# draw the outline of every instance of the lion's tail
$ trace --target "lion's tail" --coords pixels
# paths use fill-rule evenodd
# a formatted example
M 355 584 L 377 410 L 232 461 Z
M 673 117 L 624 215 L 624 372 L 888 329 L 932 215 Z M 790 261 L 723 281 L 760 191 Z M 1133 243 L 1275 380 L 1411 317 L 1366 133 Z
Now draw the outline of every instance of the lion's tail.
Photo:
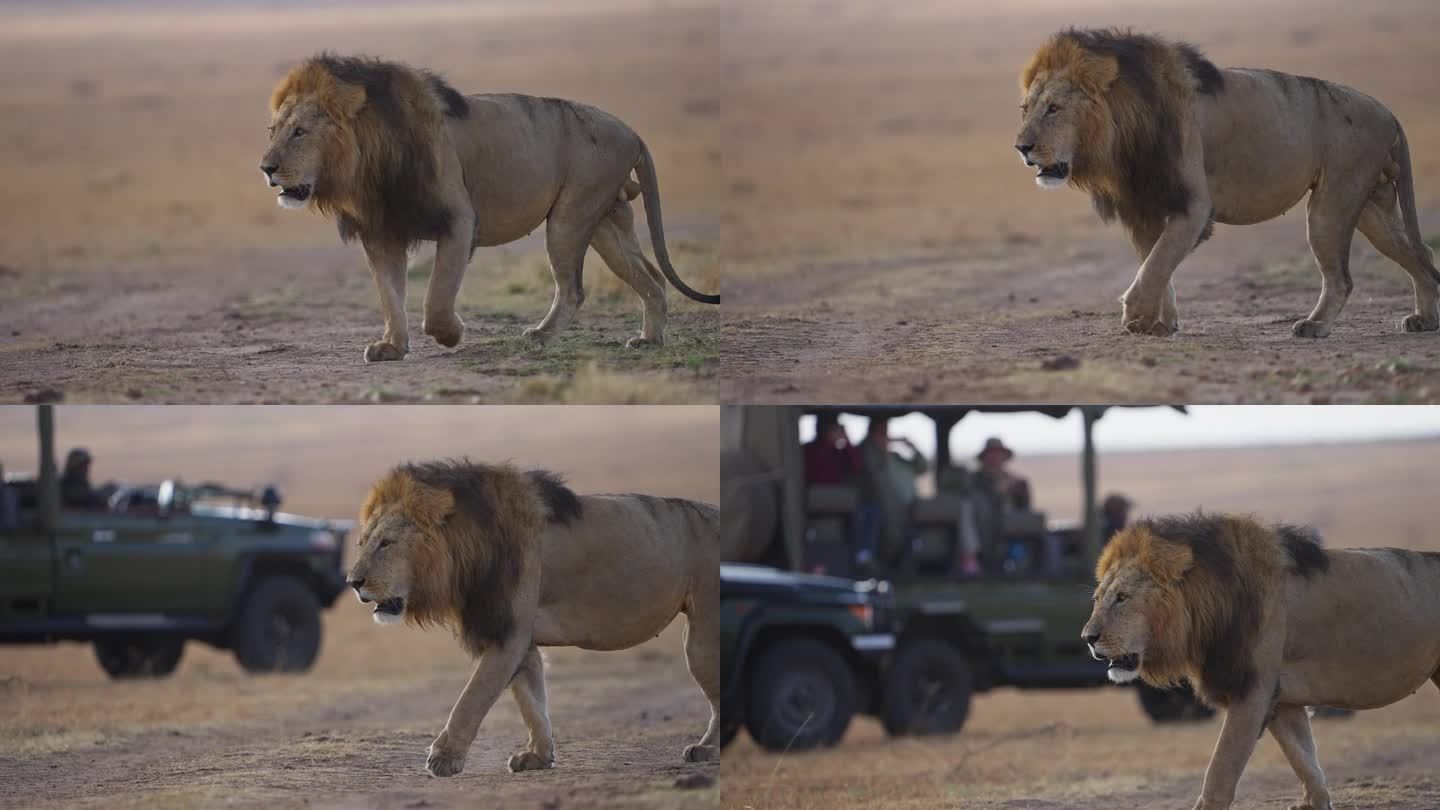
M 681 293 L 698 302 L 710 304 L 720 304 L 720 296 L 701 293 L 693 289 L 681 280 L 671 264 L 664 238 L 657 177 L 652 158 L 647 146 L 642 141 L 640 158 L 636 166 L 653 248 L 661 271 L 667 280 Z
M 1440 273 L 1434 265 L 1434 254 L 1424 242 L 1419 225 L 1410 152 L 1407 139 L 1403 127 L 1397 123 L 1398 133 L 1396 155 L 1399 171 L 1396 181 L 1399 203 L 1408 239 L 1418 250 L 1423 263 L 1432 279 L 1440 283 Z

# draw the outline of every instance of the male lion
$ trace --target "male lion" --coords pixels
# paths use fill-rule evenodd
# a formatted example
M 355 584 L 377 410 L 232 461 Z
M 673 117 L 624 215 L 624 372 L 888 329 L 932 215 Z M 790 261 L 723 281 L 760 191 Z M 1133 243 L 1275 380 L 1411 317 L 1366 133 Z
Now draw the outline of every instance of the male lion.
M 718 508 L 696 501 L 635 495 L 577 495 L 551 473 L 452 461 L 399 465 L 373 486 L 360 511 L 359 554 L 347 577 L 362 603 L 373 603 L 376 623 L 448 624 L 479 663 L 428 753 L 427 770 L 438 777 L 459 774 L 482 721 L 503 690 L 509 686 L 529 732 L 528 746 L 508 759 L 511 772 L 554 767 L 555 748 L 546 706 L 541 646 L 572 646 L 593 650 L 621 650 L 654 638 L 680 613 L 686 614 L 685 648 L 690 672 L 712 705 L 705 736 L 682 752 L 686 762 L 718 759 L 719 663 L 719 555 Z
M 1036 182 L 1044 189 L 1069 184 L 1088 192 L 1103 221 L 1120 218 L 1142 263 L 1136 277 L 1121 298 L 1123 328 L 1129 332 L 1165 336 L 1178 330 L 1178 312 L 1171 278 L 1180 262 L 1212 233 L 1213 223 L 1252 224 L 1280 216 L 1308 192 L 1308 241 L 1322 276 L 1321 297 L 1310 315 L 1292 326 L 1295 337 L 1326 337 L 1353 288 L 1347 259 L 1356 226 L 1376 249 L 1405 268 L 1414 285 L 1415 311 L 1399 323 L 1404 332 L 1440 330 L 1440 275 L 1419 232 L 1410 157 L 1405 134 L 1395 116 L 1378 101 L 1354 89 L 1316 79 L 1257 69 L 1218 69 L 1193 47 L 1120 30 L 1069 30 L 1056 34 L 1035 53 L 1021 73 L 1022 125 L 1015 145 L 1026 165 L 1038 167 Z
M 667 314 L 664 278 L 692 300 L 718 305 L 720 296 L 700 294 L 681 281 L 671 265 L 664 239 L 655 164 L 643 140 L 620 120 L 596 108 L 568 101 L 509 94 L 463 96 L 434 73 L 376 59 L 319 54 L 290 71 L 271 95 L 270 143 L 259 165 L 270 187 L 281 187 L 277 202 L 284 208 L 311 208 L 335 217 L 342 240 L 361 239 L 377 287 L 385 322 L 383 339 L 366 347 L 365 361 L 401 360 L 410 349 L 405 306 L 406 252 L 420 241 L 436 241 L 436 258 L 425 298 L 423 330 L 445 348 L 458 345 L 465 329 L 453 306 L 474 247 L 508 244 L 545 223 L 546 246 L 557 291 L 547 316 L 524 333 L 541 342 L 557 334 L 571 321 L 584 299 L 581 277 L 585 252 L 590 246 L 643 301 L 642 333 L 627 346 L 662 345 Z M 659 272 L 640 251 L 630 201 L 642 195 Z
M 1385 548 L 1322 551 L 1313 531 L 1285 525 L 1263 526 L 1248 518 L 1200 513 L 1143 520 L 1115 535 L 1099 558 L 1093 614 L 1081 633 L 1096 659 L 1109 659 L 1111 680 L 1124 683 L 1138 677 L 1159 688 L 1189 682 L 1204 702 L 1225 709 L 1225 717 L 1196 808 L 1229 808 L 1234 799 L 1236 785 L 1260 735 L 1268 728 L 1303 785 L 1299 810 L 1328 810 L 1331 804 L 1304 707 L 1318 705 L 1354 709 L 1385 707 L 1417 691 L 1428 678 L 1440 686 L 1440 554 Z

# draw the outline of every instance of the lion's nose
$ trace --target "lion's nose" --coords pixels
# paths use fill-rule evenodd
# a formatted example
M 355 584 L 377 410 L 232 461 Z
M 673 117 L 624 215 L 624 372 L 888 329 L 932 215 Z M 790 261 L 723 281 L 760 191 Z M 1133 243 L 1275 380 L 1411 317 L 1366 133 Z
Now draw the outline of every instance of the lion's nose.
M 267 177 L 278 169 L 278 164 L 261 164 L 259 168 Z
M 1017 144 L 1015 147 L 1022 156 L 1027 156 L 1033 150 L 1034 146 L 1033 144 Z
M 1087 634 L 1082 636 L 1082 641 L 1088 645 L 1094 644 L 1098 642 L 1100 638 L 1100 634 Z
M 358 592 L 364 584 L 366 580 L 363 578 L 352 578 L 348 580 L 347 584 Z

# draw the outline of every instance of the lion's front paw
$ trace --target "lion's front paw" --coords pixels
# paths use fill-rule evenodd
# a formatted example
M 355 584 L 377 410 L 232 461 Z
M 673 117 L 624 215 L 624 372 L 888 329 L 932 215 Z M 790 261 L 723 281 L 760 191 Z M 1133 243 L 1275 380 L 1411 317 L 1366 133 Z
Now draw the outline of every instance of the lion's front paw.
M 513 773 L 529 770 L 541 770 L 554 767 L 555 762 L 553 755 L 547 757 L 533 751 L 522 751 L 512 755 L 508 763 L 508 770 Z
M 683 751 L 683 761 L 690 762 L 695 762 L 714 761 L 720 758 L 719 747 L 712 745 L 691 744 L 685 747 Z
M 405 357 L 407 350 L 387 341 L 380 341 L 370 344 L 366 349 L 364 355 L 365 362 L 392 361 L 399 361 Z
M 441 777 L 448 777 L 460 773 L 464 768 L 467 751 L 463 750 L 457 752 L 448 748 L 443 735 L 433 742 L 428 751 L 426 766 L 427 771 L 434 776 Z
M 1173 335 L 1178 328 L 1178 323 L 1168 323 L 1160 318 L 1142 315 L 1131 317 L 1127 314 L 1124 319 L 1123 328 L 1127 333 L 1166 337 Z
M 1292 327 L 1292 332 L 1295 337 L 1306 338 L 1320 338 L 1327 337 L 1331 331 L 1330 325 L 1323 322 L 1307 319 L 1303 319 L 1295 323 Z
M 1415 313 L 1407 316 L 1400 321 L 1400 331 L 1405 332 L 1424 332 L 1440 330 L 1440 319 Z
M 663 346 L 663 338 L 652 339 L 641 336 L 629 339 L 626 343 L 627 348 L 636 349 L 658 347 Z
M 549 341 L 553 335 L 542 330 L 538 327 L 527 327 L 522 332 L 522 336 L 542 345 Z
M 422 327 L 424 333 L 430 336 L 440 345 L 447 348 L 452 348 L 458 345 L 463 337 L 465 330 L 464 322 L 453 312 L 447 315 L 437 316 L 427 316 Z

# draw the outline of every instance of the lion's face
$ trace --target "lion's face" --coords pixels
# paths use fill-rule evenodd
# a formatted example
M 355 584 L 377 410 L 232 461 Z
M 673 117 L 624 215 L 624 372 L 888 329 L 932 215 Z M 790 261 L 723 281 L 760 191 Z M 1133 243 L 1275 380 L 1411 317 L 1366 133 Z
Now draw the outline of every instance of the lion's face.
M 1093 111 L 1091 98 L 1065 77 L 1035 80 L 1029 87 L 1022 105 L 1022 125 L 1016 139 L 1016 147 L 1025 165 L 1037 167 L 1036 182 L 1042 188 L 1062 188 L 1071 176 L 1076 158 L 1082 148 L 1081 137 L 1085 116 Z
M 314 195 L 317 187 L 344 168 L 331 165 L 346 158 L 346 150 L 335 148 L 343 143 L 344 131 L 313 96 L 290 96 L 275 109 L 270 129 L 270 141 L 259 165 L 269 186 L 282 188 L 277 201 L 282 208 L 303 209 Z
M 378 624 L 392 624 L 402 622 L 412 590 L 412 553 L 427 541 L 422 528 L 400 508 L 392 508 L 374 515 L 362 531 L 358 556 L 346 578 L 362 603 L 374 603 L 373 616 Z
M 1141 664 L 1150 641 L 1151 617 L 1162 595 L 1160 586 L 1134 561 L 1127 561 L 1110 570 L 1095 591 L 1092 613 L 1082 632 L 1082 639 L 1087 643 L 1094 659 L 1109 661 L 1108 678 L 1117 683 L 1128 682 L 1138 677 Z

